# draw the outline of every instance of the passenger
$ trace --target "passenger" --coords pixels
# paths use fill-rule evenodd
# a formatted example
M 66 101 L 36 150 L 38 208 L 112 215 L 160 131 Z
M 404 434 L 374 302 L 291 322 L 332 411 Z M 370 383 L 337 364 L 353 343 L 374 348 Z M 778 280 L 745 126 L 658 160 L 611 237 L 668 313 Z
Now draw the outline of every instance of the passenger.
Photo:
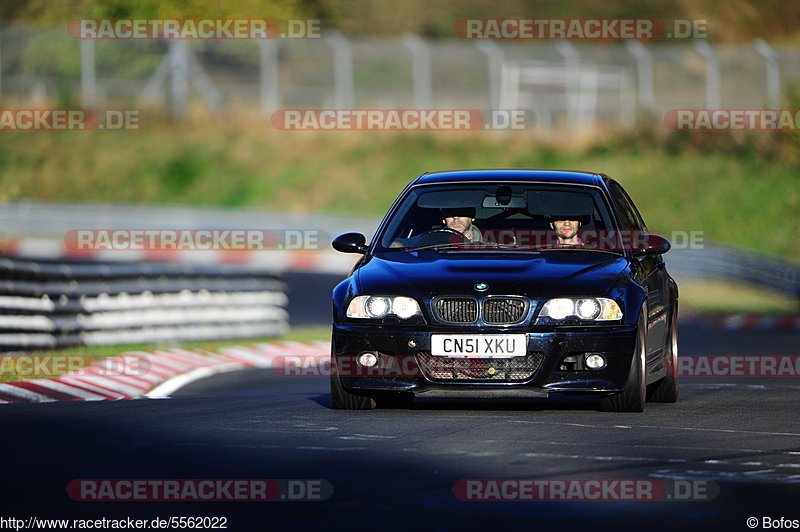
M 551 220 L 550 224 L 551 228 L 555 230 L 558 245 L 579 245 L 583 247 L 584 243 L 577 235 L 578 231 L 581 226 L 581 222 L 573 219 L 567 219 L 567 215 L 561 216 L 551 216 Z M 569 215 L 569 218 L 578 218 L 574 215 Z

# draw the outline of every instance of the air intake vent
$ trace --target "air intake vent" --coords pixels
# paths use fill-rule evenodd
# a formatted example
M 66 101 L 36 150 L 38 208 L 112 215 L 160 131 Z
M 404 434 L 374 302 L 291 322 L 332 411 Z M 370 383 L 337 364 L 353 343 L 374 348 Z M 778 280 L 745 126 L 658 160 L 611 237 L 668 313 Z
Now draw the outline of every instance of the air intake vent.
M 479 359 L 455 358 L 432 356 L 428 351 L 419 351 L 417 355 L 417 360 L 424 375 L 431 380 L 448 381 L 520 382 L 530 380 L 539 368 L 545 355 L 541 352 L 532 352 L 523 357 L 516 357 L 505 359 Z
M 527 300 L 520 298 L 490 297 L 485 300 L 483 304 L 483 320 L 488 324 L 512 324 L 521 322 L 526 316 L 528 309 L 528 304 Z
M 453 297 L 451 298 L 442 298 L 435 301 L 433 305 L 434 312 L 437 319 L 442 322 L 449 323 L 473 323 L 477 321 L 478 309 L 477 302 L 474 298 L 463 297 L 459 298 Z

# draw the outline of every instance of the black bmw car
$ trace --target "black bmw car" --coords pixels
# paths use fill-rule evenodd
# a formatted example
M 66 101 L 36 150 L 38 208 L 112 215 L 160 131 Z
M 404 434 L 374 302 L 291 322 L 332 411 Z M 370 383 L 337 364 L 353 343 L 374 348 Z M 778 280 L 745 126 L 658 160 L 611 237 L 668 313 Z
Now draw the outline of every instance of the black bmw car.
M 671 246 L 665 238 L 650 234 L 630 197 L 616 181 L 602 174 L 546 170 L 471 170 L 423 174 L 411 182 L 394 202 L 369 245 L 364 235 L 350 232 L 335 239 L 332 247 L 341 252 L 362 254 L 350 275 L 333 290 L 333 317 L 331 395 L 335 409 L 371 409 L 384 402 L 403 403 L 418 397 L 479 398 L 544 398 L 553 393 L 598 395 L 601 410 L 641 412 L 646 401 L 675 402 L 678 395 L 677 286 L 666 270 L 662 256 Z

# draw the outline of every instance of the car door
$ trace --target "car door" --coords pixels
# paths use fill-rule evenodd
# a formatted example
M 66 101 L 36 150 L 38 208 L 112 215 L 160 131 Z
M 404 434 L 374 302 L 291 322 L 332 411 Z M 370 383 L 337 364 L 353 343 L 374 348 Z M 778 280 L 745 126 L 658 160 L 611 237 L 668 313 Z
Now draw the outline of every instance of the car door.
M 634 273 L 634 279 L 647 290 L 647 320 L 648 324 L 647 345 L 648 364 L 655 370 L 661 369 L 657 363 L 665 344 L 667 329 L 667 288 L 666 281 L 667 277 L 663 255 L 648 254 L 632 258 Z M 621 186 L 613 180 L 609 180 L 607 184 L 617 210 L 619 221 L 623 226 L 622 231 L 630 231 L 632 235 L 642 235 L 647 233 L 647 229 L 637 209 L 628 195 Z

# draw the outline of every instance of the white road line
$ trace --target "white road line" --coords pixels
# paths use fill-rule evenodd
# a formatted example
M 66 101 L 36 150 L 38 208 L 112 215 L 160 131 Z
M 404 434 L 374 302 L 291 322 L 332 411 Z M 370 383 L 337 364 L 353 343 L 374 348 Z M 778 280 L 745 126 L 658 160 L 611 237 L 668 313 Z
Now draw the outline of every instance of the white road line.
M 366 450 L 366 447 L 349 447 L 337 448 L 331 447 L 309 446 L 298 446 L 294 448 L 297 450 L 326 451 L 353 451 Z
M 212 366 L 207 366 L 201 367 L 186 373 L 181 374 L 167 380 L 144 394 L 145 397 L 153 399 L 158 398 L 167 398 L 176 391 L 192 382 L 212 376 L 216 374 L 244 369 L 240 363 L 229 363 Z
M 336 439 L 347 440 L 362 440 L 381 441 L 393 439 L 397 439 L 397 436 L 378 435 L 358 434 L 355 434 L 347 436 L 340 436 Z
M 800 475 L 793 475 L 789 476 L 781 474 L 775 474 L 773 469 L 769 469 L 745 472 L 736 472 L 712 470 L 688 470 L 662 469 L 649 474 L 648 476 L 655 478 L 662 478 L 674 480 L 694 480 L 698 479 L 709 480 L 738 481 L 757 482 L 759 481 L 772 483 L 793 484 L 800 482 Z
M 800 437 L 800 433 L 757 431 L 726 429 L 719 429 L 694 427 L 661 426 L 653 425 L 639 425 L 635 428 L 644 428 L 670 430 L 677 430 L 726 433 L 764 435 L 777 436 L 785 436 Z M 507 422 L 516 423 L 533 424 L 560 425 L 581 427 L 588 428 L 599 428 L 604 429 L 617 428 L 616 426 L 608 425 L 594 425 L 570 423 L 543 421 L 511 420 Z
M 638 448 L 645 449 L 651 448 L 656 449 L 685 450 L 694 451 L 707 451 L 731 453 L 752 453 L 766 455 L 800 454 L 795 452 L 790 452 L 776 451 L 768 449 L 758 449 L 731 447 L 691 446 L 643 444 L 604 442 L 603 446 L 608 447 Z M 539 445 L 570 446 L 591 446 L 596 447 L 596 443 L 589 442 L 545 441 L 505 439 L 503 440 L 485 440 L 491 443 L 513 444 L 522 443 L 534 446 Z
M 572 455 L 556 453 L 521 453 L 521 456 L 536 458 L 547 458 L 570 459 L 601 461 L 641 462 L 656 462 L 685 463 L 689 461 L 684 459 L 666 458 L 640 457 L 618 456 L 604 456 L 582 455 Z

